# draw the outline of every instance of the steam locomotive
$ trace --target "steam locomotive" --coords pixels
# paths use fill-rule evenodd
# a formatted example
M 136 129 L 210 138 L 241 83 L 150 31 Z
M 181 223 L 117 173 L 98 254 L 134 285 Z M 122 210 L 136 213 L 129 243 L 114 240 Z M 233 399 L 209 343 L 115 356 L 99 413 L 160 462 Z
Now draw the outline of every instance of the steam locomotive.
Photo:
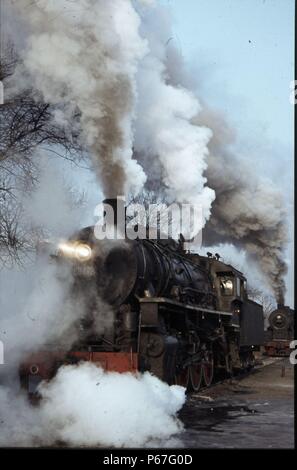
M 265 351 L 268 356 L 290 356 L 290 343 L 294 338 L 294 311 L 287 306 L 281 305 L 279 304 L 276 309 L 270 315 L 268 319 L 269 323 L 269 327 L 265 332 Z
M 248 298 L 246 280 L 243 274 L 230 265 L 221 261 L 219 254 L 202 256 L 184 251 L 182 240 L 164 239 L 128 239 L 122 242 L 113 242 L 107 247 L 94 236 L 94 227 L 87 227 L 66 242 L 56 256 L 56 263 L 71 263 L 73 275 L 73 297 L 85 298 L 84 315 L 80 324 L 80 337 L 70 351 L 54 349 L 33 353 L 21 366 L 20 375 L 23 386 L 33 395 L 39 381 L 52 378 L 61 364 L 72 364 L 81 361 L 91 361 L 110 371 L 125 372 L 149 371 L 169 384 L 178 384 L 197 392 L 202 385 L 209 387 L 216 376 L 231 376 L 238 371 L 251 368 L 254 364 L 254 352 L 264 343 L 264 323 L 262 306 Z M 98 313 L 98 296 L 113 313 L 112 326 L 99 335 L 94 327 Z

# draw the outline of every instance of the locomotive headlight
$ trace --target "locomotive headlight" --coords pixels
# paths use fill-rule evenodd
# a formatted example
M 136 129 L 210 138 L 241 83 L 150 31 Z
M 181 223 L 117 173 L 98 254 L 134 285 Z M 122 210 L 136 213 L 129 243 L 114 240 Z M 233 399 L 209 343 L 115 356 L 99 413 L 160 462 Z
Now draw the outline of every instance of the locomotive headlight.
M 58 246 L 58 254 L 64 256 L 74 257 L 75 256 L 75 252 L 74 245 L 70 243 L 64 242 L 66 243 L 60 243 Z
M 271 323 L 274 328 L 281 329 L 285 328 L 287 325 L 287 320 L 285 314 L 281 313 L 277 313 L 272 319 Z
M 75 254 L 77 258 L 78 259 L 84 261 L 91 259 L 92 251 L 89 245 L 84 244 L 80 244 L 75 247 Z
M 76 243 L 70 242 L 63 242 L 65 243 L 60 243 L 58 246 L 58 253 L 64 256 L 77 259 L 80 261 L 87 261 L 91 258 L 92 254 L 92 250 L 90 246 L 89 245 L 77 242 Z
M 30 372 L 33 376 L 34 375 L 38 374 L 39 370 L 39 367 L 36 365 L 32 365 L 30 368 Z

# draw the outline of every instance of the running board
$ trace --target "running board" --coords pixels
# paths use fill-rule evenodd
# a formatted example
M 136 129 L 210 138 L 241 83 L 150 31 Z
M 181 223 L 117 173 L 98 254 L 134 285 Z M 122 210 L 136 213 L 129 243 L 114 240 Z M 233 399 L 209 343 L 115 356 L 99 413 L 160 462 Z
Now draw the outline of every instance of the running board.
M 150 297 L 146 298 L 140 298 L 139 300 L 140 304 L 157 304 L 170 305 L 184 309 L 198 312 L 210 314 L 221 315 L 231 317 L 234 315 L 232 313 L 218 310 L 207 309 L 202 307 L 195 306 L 188 304 L 186 304 L 166 298 L 162 297 Z

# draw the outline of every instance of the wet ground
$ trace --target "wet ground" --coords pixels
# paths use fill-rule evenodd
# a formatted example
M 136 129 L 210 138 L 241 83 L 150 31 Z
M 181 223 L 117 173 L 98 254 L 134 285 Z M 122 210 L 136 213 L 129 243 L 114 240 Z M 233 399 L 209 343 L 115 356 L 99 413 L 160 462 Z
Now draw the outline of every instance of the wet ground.
M 190 448 L 294 448 L 294 385 L 293 368 L 288 359 L 271 359 L 265 358 L 263 364 L 259 366 L 250 374 L 238 379 L 217 385 L 190 396 L 180 415 L 186 429 L 181 439 L 183 447 Z

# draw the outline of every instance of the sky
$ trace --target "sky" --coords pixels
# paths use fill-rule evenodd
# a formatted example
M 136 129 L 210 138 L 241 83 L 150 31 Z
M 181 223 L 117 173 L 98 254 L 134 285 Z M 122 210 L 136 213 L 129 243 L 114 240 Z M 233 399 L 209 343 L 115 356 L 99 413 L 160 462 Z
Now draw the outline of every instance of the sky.
M 261 135 L 272 140 L 278 139 L 283 145 L 293 145 L 293 107 L 289 101 L 290 81 L 294 79 L 294 0 L 163 0 L 162 3 L 169 5 L 172 9 L 174 20 L 174 38 L 189 67 L 197 66 L 197 73 L 201 73 L 202 86 L 212 105 L 217 106 L 224 111 L 240 131 L 247 134 L 251 126 L 258 128 Z
M 288 210 L 290 243 L 286 256 L 289 265 L 286 302 L 293 306 L 294 283 L 293 278 L 293 172 L 294 150 L 294 108 L 289 99 L 290 93 L 290 83 L 294 78 L 294 25 L 295 5 L 293 0 L 158 0 L 171 8 L 173 17 L 173 39 L 188 66 L 196 76 L 198 92 L 210 106 L 222 112 L 226 120 L 236 130 L 238 147 L 253 167 L 255 172 L 261 172 L 269 177 L 283 189 Z

